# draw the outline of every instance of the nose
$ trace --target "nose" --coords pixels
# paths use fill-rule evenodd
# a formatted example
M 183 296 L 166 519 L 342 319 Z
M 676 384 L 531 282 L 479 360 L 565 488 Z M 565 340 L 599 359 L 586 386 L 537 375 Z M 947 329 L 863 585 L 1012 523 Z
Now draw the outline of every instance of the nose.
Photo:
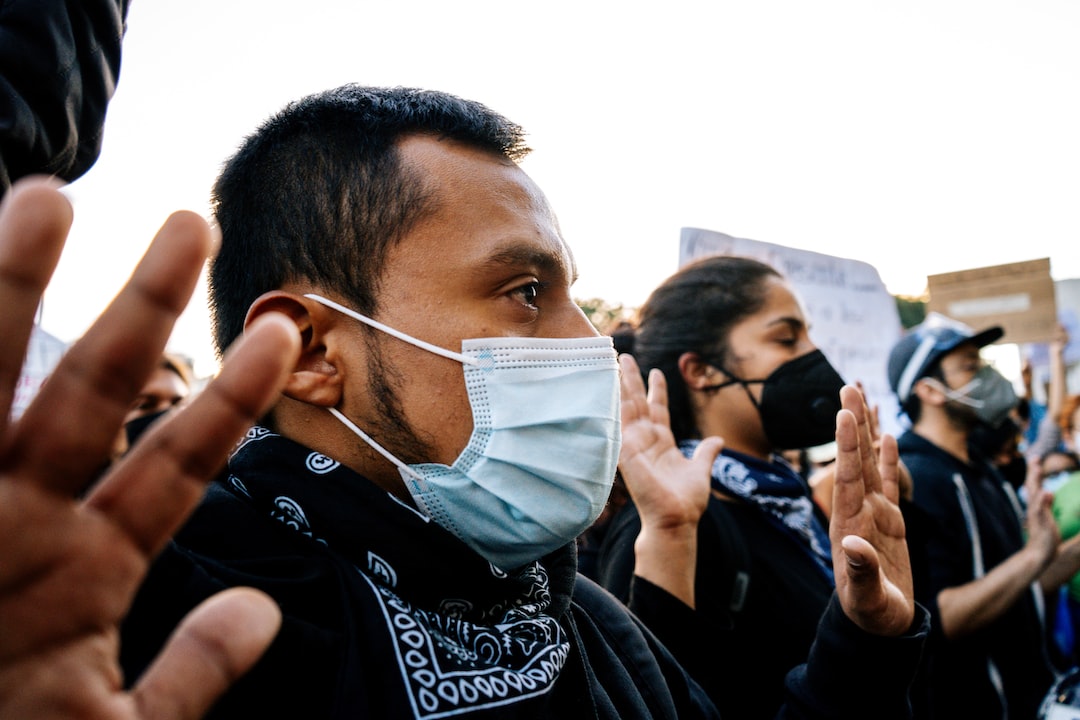
M 557 338 L 570 338 L 593 337 L 600 335 L 599 331 L 595 328 L 583 311 L 575 302 L 569 300 L 560 306 L 559 311 L 551 315 L 551 324 L 542 331 L 541 336 Z

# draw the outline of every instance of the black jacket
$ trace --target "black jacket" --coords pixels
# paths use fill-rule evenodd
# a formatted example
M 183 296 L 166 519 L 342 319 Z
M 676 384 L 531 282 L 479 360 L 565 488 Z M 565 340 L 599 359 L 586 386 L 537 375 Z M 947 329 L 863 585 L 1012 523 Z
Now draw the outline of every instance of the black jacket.
M 700 616 L 671 596 L 641 580 L 635 581 L 633 607 L 641 619 L 596 584 L 577 573 L 573 542 L 524 571 L 500 573 L 453 536 L 357 474 L 290 441 L 264 433 L 249 440 L 176 539 L 155 562 L 122 629 L 122 664 L 129 682 L 139 677 L 179 619 L 200 600 L 227 586 L 248 585 L 267 591 L 283 609 L 284 626 L 264 659 L 219 702 L 211 717 L 398 718 L 450 717 L 591 719 L 716 718 L 717 710 L 645 624 L 656 624 L 687 640 L 698 637 Z M 877 707 L 903 695 L 905 673 L 921 648 L 921 637 L 885 641 L 862 634 L 838 611 L 827 613 L 811 665 L 789 677 L 789 703 L 782 718 L 856 717 L 841 710 L 857 705 L 860 717 L 883 717 Z M 506 624 L 526 631 L 507 634 Z
M 120 69 L 121 44 L 130 0 L 3 0 L 0 4 L 0 197 L 18 177 L 39 173 L 56 175 L 70 182 L 89 170 L 99 155 L 107 105 L 114 93 Z
M 246 585 L 266 590 L 283 609 L 283 628 L 265 657 L 219 703 L 210 717 L 395 718 L 443 717 L 605 719 L 719 717 L 705 695 L 647 629 L 621 604 L 593 583 L 577 575 L 573 542 L 524 570 L 501 574 L 451 534 L 352 471 L 323 458 L 305 467 L 304 457 L 317 455 L 275 435 L 248 446 L 260 450 L 240 469 L 234 457 L 228 478 L 213 486 L 191 520 L 154 564 L 122 629 L 121 663 L 130 682 L 137 678 L 180 618 L 199 601 L 224 587 Z
M 756 506 L 713 498 L 698 528 L 697 617 L 673 623 L 674 613 L 647 612 L 638 598 L 641 580 L 633 578 L 633 544 L 641 526 L 634 504 L 624 506 L 607 530 L 599 558 L 598 580 L 618 597 L 630 601 L 634 610 L 698 681 L 726 718 L 750 719 L 782 717 L 859 718 L 907 718 L 911 714 L 906 690 L 915 674 L 928 626 L 928 614 L 920 607 L 911 635 L 906 640 L 871 637 L 854 626 L 839 606 L 831 585 L 802 550 L 770 524 Z
M 935 625 L 939 625 L 936 597 L 943 589 L 963 585 L 987 573 L 1025 545 L 1019 509 L 1005 481 L 990 464 L 973 452 L 971 463 L 965 463 L 911 430 L 899 438 L 900 457 L 911 473 L 914 490 L 914 503 L 924 516 L 926 575 L 915 589 L 917 598 L 931 609 Z M 928 718 L 1033 718 L 1054 676 L 1046 651 L 1044 628 L 1039 609 L 1040 592 L 1033 587 L 1006 613 L 986 627 L 966 637 L 947 641 L 940 632 L 934 632 L 928 645 L 926 675 Z M 993 674 L 1001 674 L 1002 692 L 995 688 Z

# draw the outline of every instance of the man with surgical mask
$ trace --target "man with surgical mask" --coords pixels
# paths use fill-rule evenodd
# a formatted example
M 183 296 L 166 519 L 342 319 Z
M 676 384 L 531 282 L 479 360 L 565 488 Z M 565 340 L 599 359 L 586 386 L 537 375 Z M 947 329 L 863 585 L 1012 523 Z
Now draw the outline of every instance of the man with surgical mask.
M 1059 553 L 1060 537 L 1050 510 L 1050 497 L 1036 488 L 1024 513 L 1012 487 L 970 439 L 978 429 L 999 427 L 1018 400 L 1010 382 L 981 358 L 980 349 L 1002 338 L 1004 330 L 995 326 L 980 332 L 933 312 L 925 322 L 909 331 L 892 349 L 888 363 L 889 382 L 912 426 L 899 439 L 900 457 L 912 475 L 915 505 L 928 516 L 928 587 L 916 587 L 916 596 L 932 610 L 937 631 L 931 640 L 922 683 L 927 693 L 916 698 L 916 706 L 932 717 L 1032 718 L 1055 675 L 1045 648 L 1045 596 L 1080 567 L 1080 557 L 1074 547 Z
M 610 337 L 599 337 L 571 296 L 576 264 L 543 194 L 515 162 L 526 153 L 521 128 L 481 105 L 437 92 L 346 86 L 295 102 L 263 125 L 224 166 L 211 198 L 223 241 L 208 275 L 216 341 L 222 351 L 256 323 L 284 316 L 294 325 L 301 347 L 280 399 L 238 445 L 220 479 L 153 568 L 121 630 L 124 677 L 138 678 L 179 618 L 198 600 L 225 586 L 250 585 L 269 593 L 283 610 L 282 630 L 262 661 L 214 708 L 213 717 L 398 718 L 715 718 L 716 710 L 675 659 L 625 606 L 576 574 L 575 539 L 601 513 L 612 483 L 624 434 L 620 412 L 620 371 Z M 914 668 L 925 630 L 925 615 L 912 602 L 903 533 L 888 498 L 889 458 L 879 467 L 857 448 L 869 442 L 868 414 L 852 392 L 838 420 L 851 521 L 837 542 L 838 608 L 808 670 L 792 673 L 790 717 L 904 717 L 904 676 Z M 632 606 L 655 611 L 691 636 L 696 619 L 692 599 L 664 574 L 685 567 L 689 548 L 661 549 L 672 515 L 645 539 Z M 703 503 L 708 497 L 707 471 L 721 444 L 713 437 L 689 467 Z M 857 623 L 876 612 L 892 621 L 874 636 Z M 866 707 L 867 699 L 896 698 L 889 708 Z

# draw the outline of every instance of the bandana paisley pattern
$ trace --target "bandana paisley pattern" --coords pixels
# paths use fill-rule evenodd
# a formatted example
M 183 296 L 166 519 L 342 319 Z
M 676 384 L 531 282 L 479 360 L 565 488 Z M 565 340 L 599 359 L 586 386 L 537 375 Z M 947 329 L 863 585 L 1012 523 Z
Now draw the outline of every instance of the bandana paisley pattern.
M 717 457 L 712 468 L 712 480 L 714 487 L 759 508 L 771 522 L 787 535 L 795 540 L 814 561 L 822 573 L 833 583 L 831 547 L 827 532 L 814 515 L 813 502 L 804 483 L 795 471 L 781 461 L 767 463 L 744 454 L 724 449 Z M 700 440 L 687 440 L 678 444 L 685 457 L 691 458 Z
M 394 648 L 395 660 L 416 719 L 443 718 L 509 704 L 549 691 L 571 652 L 569 639 L 552 614 L 552 598 L 547 574 L 538 562 L 510 574 L 499 570 L 427 518 L 337 462 L 258 426 L 240 441 L 230 461 L 226 488 L 290 529 L 350 560 L 376 600 Z

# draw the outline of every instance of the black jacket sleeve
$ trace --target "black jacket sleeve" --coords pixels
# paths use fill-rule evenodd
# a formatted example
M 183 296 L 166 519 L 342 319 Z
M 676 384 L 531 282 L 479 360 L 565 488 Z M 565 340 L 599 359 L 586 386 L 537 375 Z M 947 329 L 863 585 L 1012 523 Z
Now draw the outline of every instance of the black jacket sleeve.
M 909 689 L 915 677 L 929 631 L 930 617 L 925 609 L 916 604 L 916 617 L 907 634 L 898 638 L 873 636 L 861 630 L 845 615 L 835 594 L 822 618 L 807 663 L 792 670 L 787 677 L 786 704 L 778 716 L 778 720 L 792 720 L 810 718 L 900 720 L 912 717 Z
M 99 156 L 107 106 L 114 92 L 120 69 L 121 44 L 130 0 L 0 0 L 0 197 L 21 176 L 38 173 L 55 175 L 70 182 L 85 173 Z

